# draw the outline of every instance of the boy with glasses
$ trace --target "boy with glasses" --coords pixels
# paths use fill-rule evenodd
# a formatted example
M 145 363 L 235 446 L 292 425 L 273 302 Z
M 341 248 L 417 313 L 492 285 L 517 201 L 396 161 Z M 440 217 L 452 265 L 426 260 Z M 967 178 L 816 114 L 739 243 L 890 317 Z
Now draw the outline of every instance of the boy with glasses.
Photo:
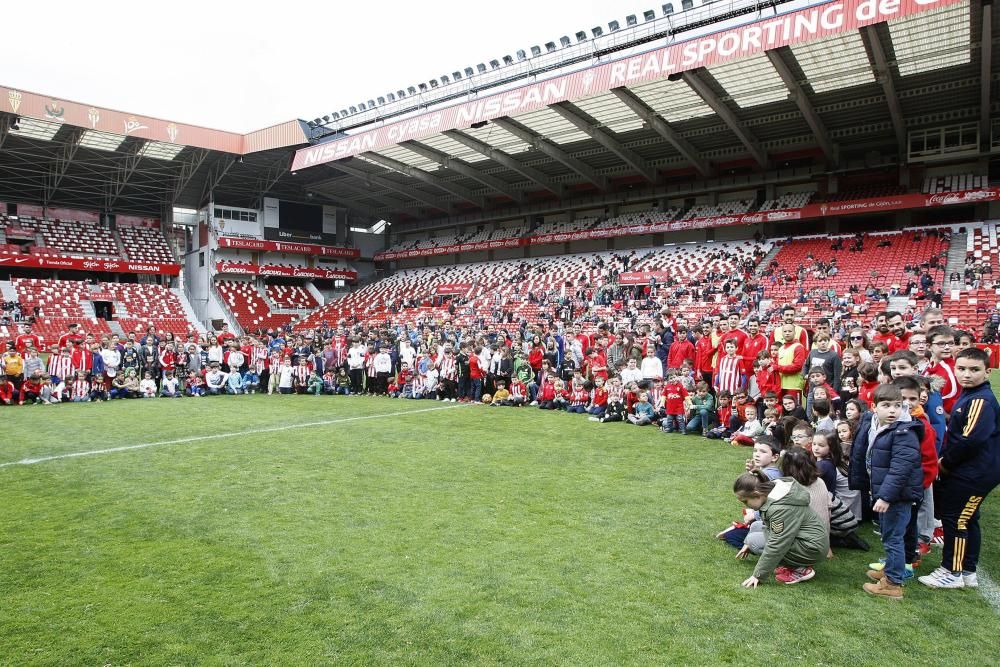
M 954 362 L 952 355 L 955 338 L 954 330 L 946 325 L 938 325 L 927 331 L 927 340 L 930 347 L 931 359 L 923 373 L 924 377 L 936 375 L 943 379 L 944 383 L 941 392 L 943 407 L 946 415 L 950 415 L 955 403 L 958 399 L 959 390 L 954 371 Z

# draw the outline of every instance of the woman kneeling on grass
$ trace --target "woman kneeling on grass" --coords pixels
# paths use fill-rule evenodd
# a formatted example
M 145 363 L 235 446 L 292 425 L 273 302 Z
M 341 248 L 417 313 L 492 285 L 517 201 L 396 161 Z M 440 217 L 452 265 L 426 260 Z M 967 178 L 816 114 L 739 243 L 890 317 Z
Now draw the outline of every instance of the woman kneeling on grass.
M 763 525 L 766 543 L 752 575 L 741 583 L 744 587 L 753 588 L 773 570 L 778 581 L 788 584 L 795 584 L 812 578 L 816 574 L 812 566 L 824 558 L 829 551 L 829 534 L 821 519 L 810 507 L 810 495 L 802 485 L 790 477 L 782 477 L 772 481 L 761 471 L 751 471 L 743 474 L 735 481 L 733 489 L 738 499 L 747 507 L 759 511 Z M 745 548 L 738 553 L 737 558 L 746 558 L 750 551 Z

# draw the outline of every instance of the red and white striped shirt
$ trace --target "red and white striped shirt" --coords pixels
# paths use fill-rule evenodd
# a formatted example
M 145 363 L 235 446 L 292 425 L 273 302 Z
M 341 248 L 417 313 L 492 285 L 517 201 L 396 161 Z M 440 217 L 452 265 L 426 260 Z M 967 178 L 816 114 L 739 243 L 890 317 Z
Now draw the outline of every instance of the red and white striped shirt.
M 281 357 L 277 356 L 272 356 L 269 361 L 268 367 L 270 375 L 274 376 L 278 374 L 283 364 Z
M 620 386 L 611 385 L 608 389 L 608 402 L 611 403 L 619 402 L 623 402 L 624 398 L 624 388 Z
M 73 362 L 71 356 L 59 354 L 61 355 L 54 355 L 49 358 L 48 369 L 48 374 L 59 378 L 65 382 L 73 372 Z
M 570 406 L 582 406 L 588 404 L 590 397 L 590 392 L 581 387 L 573 389 L 570 396 Z
M 718 371 L 716 377 L 716 389 L 720 391 L 727 390 L 733 394 L 744 389 L 745 381 L 745 377 L 742 366 L 743 362 L 742 357 L 731 357 L 726 356 L 720 358 L 718 364 Z
M 85 379 L 77 379 L 72 383 L 71 392 L 71 399 L 83 398 L 89 395 L 90 389 L 90 383 Z
M 525 399 L 525 387 L 523 383 L 519 382 L 515 382 L 511 384 L 510 393 L 510 399 Z
M 310 368 L 306 365 L 300 365 L 295 368 L 295 373 L 297 381 L 301 384 L 306 384 L 309 378 L 310 372 Z
M 440 378 L 444 380 L 457 380 L 457 364 L 454 355 L 442 355 L 439 360 L 437 365 L 440 373 Z

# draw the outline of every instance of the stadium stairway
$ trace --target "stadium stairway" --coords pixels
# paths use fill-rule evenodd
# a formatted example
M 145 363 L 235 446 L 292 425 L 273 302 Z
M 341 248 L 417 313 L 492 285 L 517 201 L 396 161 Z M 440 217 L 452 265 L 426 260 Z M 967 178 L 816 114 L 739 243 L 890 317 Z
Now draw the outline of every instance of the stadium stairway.
M 172 288 L 169 290 L 176 295 L 182 306 L 185 315 L 192 328 L 200 333 L 206 333 L 206 328 L 198 319 L 183 289 L 184 288 Z
M 123 342 L 126 337 L 126 333 L 118 321 L 113 320 L 109 320 L 108 325 L 112 333 L 118 335 Z
M 19 300 L 17 293 L 11 281 L 0 281 L 0 295 L 2 295 L 2 301 L 7 302 L 15 302 Z
M 767 268 L 777 255 L 781 248 L 781 244 L 775 243 L 764 257 L 758 264 L 755 275 L 760 276 L 765 272 Z
M 963 232 L 953 231 L 951 239 L 951 245 L 948 252 L 947 261 L 944 277 L 944 284 L 939 286 L 946 291 L 948 287 L 948 277 L 954 272 L 962 275 L 964 271 L 967 252 L 968 232 Z
M 900 312 L 901 313 L 905 313 L 910 304 L 910 299 L 908 295 L 899 295 L 901 296 L 889 297 L 887 304 L 887 310 Z

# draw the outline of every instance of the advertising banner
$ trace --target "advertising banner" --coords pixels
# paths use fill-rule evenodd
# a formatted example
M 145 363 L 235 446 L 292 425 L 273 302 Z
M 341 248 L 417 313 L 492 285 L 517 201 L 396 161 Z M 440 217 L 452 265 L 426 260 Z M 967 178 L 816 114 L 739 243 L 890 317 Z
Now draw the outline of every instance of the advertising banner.
M 447 130 L 468 128 L 474 124 L 500 117 L 516 116 L 560 102 L 588 98 L 617 87 L 630 86 L 665 78 L 673 74 L 743 58 L 781 47 L 807 42 L 837 34 L 856 31 L 863 27 L 955 4 L 963 0 L 838 0 L 783 13 L 777 6 L 778 15 L 710 34 L 672 43 L 665 47 L 613 61 L 588 69 L 516 88 L 396 122 L 297 151 L 291 169 L 295 171 L 437 134 Z M 331 33 L 339 28 L 329 26 Z
M 327 257 L 334 257 L 355 258 L 360 257 L 360 249 L 344 247 L 291 242 L 282 242 L 266 240 L 225 237 L 219 237 L 218 242 L 219 248 L 245 249 L 266 252 L 282 252 L 292 254 L 315 255 Z
M 180 274 L 181 264 L 165 264 L 150 262 L 141 262 L 121 260 L 86 259 L 55 256 L 45 256 L 17 254 L 13 255 L 0 255 L 0 266 L 47 269 L 52 270 L 64 269 L 95 272 L 153 274 L 174 276 Z
M 352 270 L 300 267 L 294 267 L 266 264 L 262 265 L 227 261 L 218 261 L 216 265 L 216 272 L 222 274 L 256 275 L 305 278 L 312 279 L 334 279 L 357 280 L 357 272 Z

